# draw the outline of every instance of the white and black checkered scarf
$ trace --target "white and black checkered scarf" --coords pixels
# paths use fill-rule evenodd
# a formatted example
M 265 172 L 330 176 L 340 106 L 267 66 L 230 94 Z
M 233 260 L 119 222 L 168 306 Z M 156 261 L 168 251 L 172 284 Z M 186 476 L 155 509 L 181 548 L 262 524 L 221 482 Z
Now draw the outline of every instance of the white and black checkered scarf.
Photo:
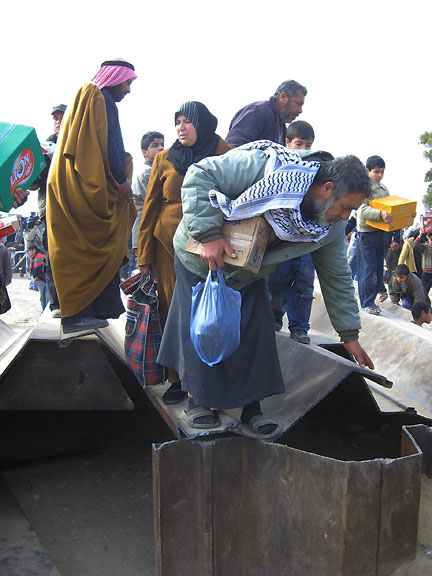
M 240 220 L 256 216 L 263 215 L 273 229 L 278 238 L 285 241 L 318 241 L 327 235 L 331 226 L 321 226 L 313 220 L 304 220 L 301 213 L 300 206 L 315 177 L 320 165 L 319 161 L 311 161 L 303 160 L 300 155 L 285 147 L 267 140 L 262 140 L 239 146 L 236 150 L 263 150 L 269 158 L 265 171 L 264 177 L 241 193 L 234 201 L 230 199 L 222 193 L 216 190 L 209 191 L 209 196 L 212 206 L 221 209 L 226 220 Z

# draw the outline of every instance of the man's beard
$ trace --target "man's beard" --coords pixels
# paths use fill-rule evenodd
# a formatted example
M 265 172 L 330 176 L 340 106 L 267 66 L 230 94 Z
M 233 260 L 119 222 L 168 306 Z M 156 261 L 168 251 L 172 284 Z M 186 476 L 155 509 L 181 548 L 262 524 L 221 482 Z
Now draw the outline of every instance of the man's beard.
M 333 204 L 335 200 L 332 194 L 329 199 L 323 200 L 316 198 L 312 199 L 312 213 L 313 219 L 317 221 L 320 226 L 325 227 L 329 226 L 335 222 L 340 220 L 342 218 L 335 216 L 327 219 L 325 215 L 327 211 Z
M 108 87 L 115 102 L 119 102 L 124 98 L 125 94 L 125 93 L 121 85 L 115 85 L 117 86 L 112 86 Z

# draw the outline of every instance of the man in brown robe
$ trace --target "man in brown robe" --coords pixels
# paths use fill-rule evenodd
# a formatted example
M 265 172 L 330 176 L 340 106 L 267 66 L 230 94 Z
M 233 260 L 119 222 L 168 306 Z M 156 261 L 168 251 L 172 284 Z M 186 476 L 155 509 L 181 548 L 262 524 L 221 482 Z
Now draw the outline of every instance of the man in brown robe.
M 133 65 L 123 60 L 112 60 L 104 62 L 92 82 L 81 87 L 63 123 L 48 181 L 47 200 L 47 225 L 51 264 L 60 304 L 63 330 L 65 334 L 108 326 L 107 318 L 117 318 L 124 310 L 119 291 L 119 269 L 128 259 L 128 239 L 136 216 L 131 187 L 132 167 L 131 158 L 124 150 L 116 105 L 130 90 L 130 84 L 136 77 Z

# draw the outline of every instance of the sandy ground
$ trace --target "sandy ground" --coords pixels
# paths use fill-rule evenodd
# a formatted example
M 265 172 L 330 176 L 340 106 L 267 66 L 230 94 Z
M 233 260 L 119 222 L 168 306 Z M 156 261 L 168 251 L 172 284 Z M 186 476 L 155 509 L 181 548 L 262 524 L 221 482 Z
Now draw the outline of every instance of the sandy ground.
M 10 310 L 1 316 L 0 319 L 16 331 L 23 331 L 34 326 L 38 321 L 41 314 L 41 309 L 39 296 L 39 292 L 29 289 L 29 281 L 26 277 L 22 278 L 14 272 L 12 284 L 8 286 L 8 291 L 12 306 Z
M 9 413 L 2 416 L 0 427 L 1 454 L 8 456 L 3 467 L 3 473 L 15 497 L 62 576 L 150 576 L 154 575 L 154 553 L 151 468 L 151 443 L 167 441 L 173 437 L 149 402 L 138 410 L 126 412 L 48 413 Z M 415 561 L 404 564 L 394 574 L 398 576 L 430 576 L 432 572 L 432 481 L 423 475 L 417 557 Z M 0 318 L 15 330 L 22 331 L 37 323 L 40 313 L 38 292 L 28 290 L 28 280 L 15 275 L 9 290 L 13 308 Z M 50 447 L 60 436 L 69 449 L 75 446 L 74 450 L 49 457 Z

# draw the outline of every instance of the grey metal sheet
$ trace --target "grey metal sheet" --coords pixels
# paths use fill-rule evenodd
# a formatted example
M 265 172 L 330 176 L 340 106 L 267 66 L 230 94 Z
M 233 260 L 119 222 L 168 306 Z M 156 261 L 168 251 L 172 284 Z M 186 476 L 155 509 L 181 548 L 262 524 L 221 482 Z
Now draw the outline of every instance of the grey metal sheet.
M 335 576 L 384 576 L 414 556 L 416 544 L 421 455 L 408 433 L 405 439 L 408 457 L 345 462 L 277 444 L 241 438 L 216 438 L 211 441 L 185 440 L 157 446 L 154 451 L 154 485 L 159 575 L 168 576 L 182 574 L 222 576 L 272 576 L 279 573 L 300 576 L 328 574 Z M 214 563 L 210 567 L 210 553 Z
M 283 333 L 276 334 L 279 358 L 286 387 L 286 393 L 264 399 L 262 405 L 264 413 L 272 417 L 281 425 L 274 435 L 276 439 L 326 396 L 353 372 L 369 378 L 386 388 L 390 385 L 385 377 L 368 370 L 361 369 L 357 364 L 315 345 L 306 346 L 296 342 Z M 171 428 L 179 437 L 184 436 L 191 438 L 229 432 L 249 437 L 260 437 L 240 422 L 241 410 L 218 411 L 222 426 L 213 430 L 200 430 L 191 428 L 186 422 L 184 415 L 186 403 L 173 407 L 166 407 L 160 398 L 168 385 L 144 389 Z M 47 309 L 30 335 L 30 341 L 55 341 L 65 348 L 76 341 L 85 341 L 88 335 L 67 338 L 61 337 L 60 320 L 52 318 Z M 93 331 L 117 357 L 126 364 L 124 353 L 124 318 L 111 322 L 109 327 Z M 9 365 L 20 351 L 19 346 L 9 359 Z
M 351 576 L 361 576 L 375 574 L 377 540 L 377 524 L 370 519 L 378 517 L 379 507 L 381 463 L 377 461 L 346 463 L 279 445 L 239 439 L 228 439 L 224 441 L 215 440 L 213 462 L 213 488 L 215 576 L 242 576 L 273 576 L 277 574 Z M 359 533 L 362 543 L 359 547 Z
M 362 369 L 355 363 L 315 345 L 307 346 L 296 342 L 286 334 L 280 332 L 276 337 L 280 364 L 286 388 L 285 393 L 264 399 L 261 404 L 265 414 L 275 419 L 279 426 L 272 439 L 276 439 L 292 426 L 350 375 L 354 373 L 365 376 L 386 387 L 391 385 L 385 377 L 367 369 Z M 202 430 L 191 428 L 184 419 L 184 411 L 187 406 L 187 400 L 176 406 L 165 406 L 161 398 L 168 385 L 159 385 L 144 389 L 166 421 L 171 420 L 171 428 L 178 437 L 196 438 L 229 432 L 252 438 L 261 438 L 240 421 L 241 409 L 231 410 L 219 410 L 218 414 L 222 424 L 218 429 Z
M 277 344 L 280 364 L 285 383 L 286 393 L 265 399 L 262 403 L 263 412 L 270 414 L 280 425 L 281 433 L 289 429 L 342 382 L 353 373 L 373 379 L 378 383 L 388 385 L 386 378 L 369 370 L 362 369 L 356 364 L 318 346 L 312 345 L 307 346 L 294 341 L 286 334 L 277 334 Z
M 34 327 L 31 333 L 31 339 L 34 340 L 45 340 L 43 341 L 52 340 L 59 341 L 61 338 L 61 322 L 60 318 L 53 318 L 51 315 L 51 311 L 47 305 L 38 322 Z
M 13 363 L 1 379 L 0 390 L 0 410 L 119 410 L 132 409 L 133 405 L 125 391 L 123 386 L 104 354 L 95 335 L 73 341 L 67 348 L 60 348 L 56 342 L 30 340 L 22 351 L 19 360 Z
M 109 326 L 105 328 L 89 330 L 78 333 L 71 336 L 63 334 L 61 327 L 61 320 L 58 318 L 53 318 L 48 307 L 47 307 L 41 316 L 40 320 L 33 329 L 30 336 L 30 340 L 54 341 L 58 341 L 65 347 L 75 340 L 90 334 L 96 334 L 121 360 L 125 361 L 124 346 L 125 323 L 123 317 L 109 321 Z
M 157 575 L 162 576 L 205 576 L 213 574 L 213 532 L 212 467 L 213 447 L 211 441 L 199 445 L 194 442 L 180 441 L 153 447 L 153 475 L 154 519 L 156 542 L 156 557 Z
M 375 364 L 376 370 L 393 381 L 392 396 L 409 406 L 414 406 L 418 412 L 432 418 L 432 388 L 431 381 L 424 375 L 430 373 L 430 359 L 432 355 L 432 326 L 424 325 L 420 328 L 412 324 L 410 312 L 393 304 L 388 300 L 379 306 L 384 309 L 380 316 L 373 316 L 360 309 L 360 317 L 362 328 L 360 334 L 360 339 L 363 347 L 367 350 Z M 337 336 L 330 324 L 324 301 L 320 292 L 319 283 L 315 283 L 314 298 L 310 323 L 313 328 L 331 337 Z M 384 345 L 377 346 L 377 341 Z
M 123 317 L 118 318 L 120 319 L 109 320 L 109 326 L 105 328 L 95 330 L 96 334 L 113 353 L 123 362 L 127 365 L 124 348 L 125 328 L 125 321 Z
M 390 574 L 405 561 L 414 559 L 416 555 L 417 534 L 419 513 L 421 478 L 421 468 L 422 456 L 420 452 L 395 460 L 383 460 L 382 465 L 379 528 L 379 542 L 377 558 L 377 576 L 386 576 Z M 410 444 L 410 438 L 406 437 L 405 441 Z M 406 431 L 402 433 L 406 435 Z
M 30 329 L 20 333 L 12 331 L 7 333 L 7 340 L 1 343 L 3 344 L 0 350 L 0 378 L 12 364 L 25 346 L 30 337 L 31 331 Z M 1 336 L 5 336 L 5 331 L 3 331 Z
M 7 324 L 4 321 L 0 320 L 0 352 L 2 351 L 4 347 L 8 345 L 9 341 L 13 340 L 17 335 L 15 331 Z
M 428 478 L 432 478 L 432 428 L 422 425 L 413 425 L 406 428 L 408 435 L 413 438 L 416 443 L 419 447 L 423 454 L 422 463 L 422 472 L 426 474 Z

